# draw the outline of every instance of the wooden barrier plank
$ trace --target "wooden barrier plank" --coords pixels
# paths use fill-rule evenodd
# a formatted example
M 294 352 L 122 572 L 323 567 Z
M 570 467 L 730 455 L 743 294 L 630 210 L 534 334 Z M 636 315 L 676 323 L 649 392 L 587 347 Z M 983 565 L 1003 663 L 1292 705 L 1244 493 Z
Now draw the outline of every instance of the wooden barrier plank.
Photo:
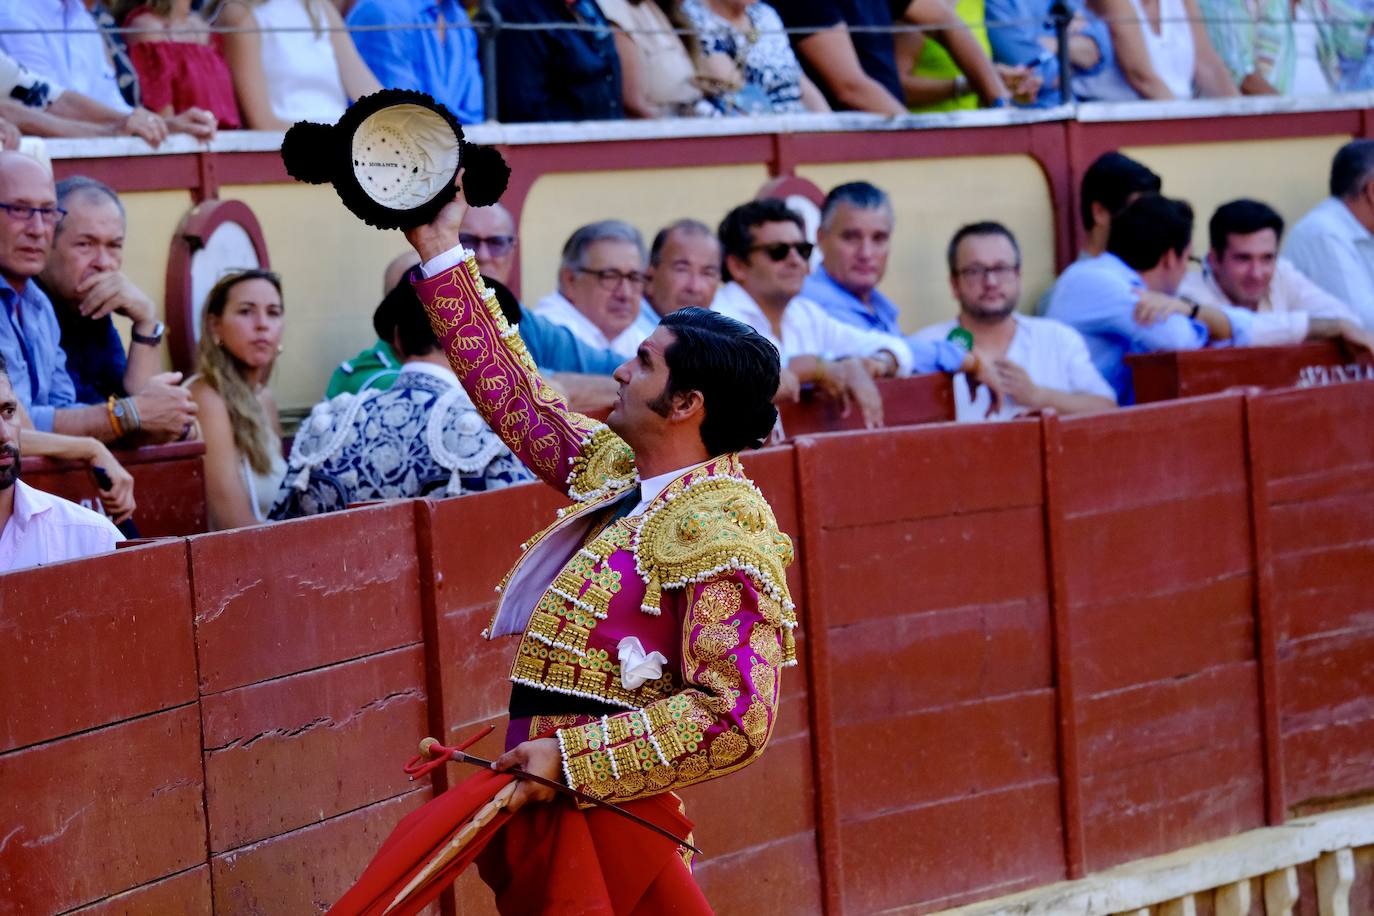
M 707 858 L 695 867 L 694 875 L 716 916 L 783 916 L 822 912 L 819 873 L 815 866 L 815 847 L 810 836 L 793 836 L 722 859 Z
M 302 914 L 323 912 L 351 887 L 397 822 L 431 797 L 428 785 L 410 792 L 234 851 L 214 855 L 211 860 L 214 911 L 219 914 L 255 913 L 272 914 Z
M 1368 354 L 1355 355 L 1337 341 L 1313 341 L 1295 345 L 1263 347 L 1236 347 L 1126 355 L 1126 361 L 1132 372 L 1137 402 L 1142 403 L 1210 394 L 1241 386 L 1257 386 L 1265 388 L 1289 388 L 1326 379 L 1352 380 L 1372 371 Z
M 190 540 L 194 587 L 196 635 L 202 692 L 208 694 L 421 641 L 419 578 L 412 505 L 399 501 L 271 525 L 199 536 Z
M 188 871 L 129 890 L 73 911 L 71 916 L 127 916 L 133 914 L 192 916 L 212 916 L 210 877 L 209 865 L 201 865 Z
M 196 676 L 185 543 L 176 542 L 139 547 L 86 559 L 3 574 L 0 590 L 0 689 L 4 710 L 0 717 L 0 752 L 194 701 L 196 694 Z
M 414 789 L 400 770 L 427 731 L 423 647 L 417 645 L 206 697 L 202 702 L 205 751 L 206 798 L 211 852 L 221 852 L 314 823 Z
M 954 421 L 955 412 L 951 375 L 939 372 L 894 379 L 877 379 L 876 384 L 883 404 L 884 424 L 889 428 Z M 847 415 L 842 415 L 842 406 L 834 399 L 809 388 L 803 391 L 800 402 L 786 402 L 778 406 L 783 430 L 788 439 L 810 434 L 864 429 L 862 413 L 852 406 Z
M 196 708 L 193 704 L 0 755 L 0 846 L 0 901 L 6 901 L 12 912 L 60 912 L 131 889 L 206 861 L 199 725 Z
M 207 531 L 208 521 L 204 475 L 204 442 L 195 441 L 115 451 L 115 457 L 133 478 L 137 508 L 133 518 L 143 538 L 185 536 Z M 34 457 L 22 459 L 21 474 L 26 483 L 102 513 L 99 490 L 89 469 L 82 463 Z

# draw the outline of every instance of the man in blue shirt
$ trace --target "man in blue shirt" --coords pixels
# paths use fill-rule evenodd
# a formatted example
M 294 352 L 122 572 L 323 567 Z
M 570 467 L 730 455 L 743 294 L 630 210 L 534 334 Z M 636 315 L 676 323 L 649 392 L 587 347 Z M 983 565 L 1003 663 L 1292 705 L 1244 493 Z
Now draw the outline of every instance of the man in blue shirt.
M 1061 103 L 1056 25 L 1050 14 L 1052 0 L 986 0 L 985 13 L 988 39 L 996 62 L 1013 66 L 1034 67 L 1043 80 L 1035 103 L 1035 107 L 1050 107 Z M 1074 80 L 1093 75 L 1114 64 L 1110 34 L 1106 23 L 1080 3 L 1069 2 L 1074 15 L 1069 24 L 1070 102 L 1073 98 Z
M 483 81 L 478 56 L 478 40 L 463 5 L 457 0 L 359 0 L 349 13 L 346 22 L 351 27 L 382 27 L 351 32 L 353 41 L 364 60 L 384 87 L 424 91 L 443 104 L 464 124 L 478 123 L 484 119 Z M 414 29 L 397 27 L 414 24 Z
M 1230 340 L 1239 345 L 1246 345 L 1254 315 L 1242 309 L 1202 306 L 1173 298 L 1190 265 L 1193 211 L 1186 202 L 1148 193 L 1133 202 L 1113 219 L 1106 253 L 1072 264 L 1056 283 L 1046 315 L 1076 328 L 1086 340 L 1093 363 L 1116 392 L 1119 405 L 1134 404 L 1133 383 L 1123 357 L 1129 353 L 1197 349 L 1212 341 Z
M 549 29 L 505 28 L 498 34 L 497 51 L 499 120 L 503 122 L 536 122 L 622 119 L 624 115 L 620 65 L 611 26 L 594 0 L 496 0 L 496 9 L 506 25 L 551 25 Z
M 822 254 L 822 262 L 803 284 L 801 295 L 819 304 L 831 316 L 850 325 L 903 337 L 912 351 L 914 373 L 960 371 L 969 355 L 965 350 L 947 340 L 927 341 L 905 335 L 899 325 L 899 307 L 877 289 L 886 271 L 895 216 L 888 195 L 869 182 L 842 183 L 828 194 L 822 206 L 817 242 Z

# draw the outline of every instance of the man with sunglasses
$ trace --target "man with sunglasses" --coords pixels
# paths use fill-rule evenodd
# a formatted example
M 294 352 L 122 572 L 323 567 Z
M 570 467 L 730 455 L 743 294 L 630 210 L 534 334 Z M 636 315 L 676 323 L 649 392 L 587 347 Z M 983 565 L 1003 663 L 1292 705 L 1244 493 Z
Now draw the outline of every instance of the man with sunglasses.
M 623 357 L 633 356 L 641 342 L 653 332 L 656 323 L 640 310 L 647 280 L 645 247 L 638 230 L 621 220 L 605 220 L 579 227 L 564 245 L 558 276 L 558 288 L 534 306 L 537 314 L 567 328 L 585 344 L 611 350 Z
M 1008 419 L 1026 411 L 1052 408 L 1064 415 L 1112 409 L 1116 404 L 1113 391 L 1093 365 L 1082 336 L 1062 322 L 1017 314 L 1021 289 L 1019 245 L 1010 231 L 998 222 L 981 222 L 959 228 L 947 247 L 950 289 L 959 305 L 958 318 L 925 328 L 914 336 L 918 341 L 934 343 L 957 339 L 970 340 L 974 370 L 954 377 L 957 420 Z M 968 380 L 975 374 L 984 387 L 976 388 Z
M 846 324 L 828 314 L 820 305 L 799 295 L 807 277 L 813 245 L 805 239 L 803 219 L 778 198 L 750 201 L 729 212 L 717 232 L 724 251 L 728 282 L 716 296 L 713 309 L 752 326 L 779 349 L 784 367 L 778 398 L 797 399 L 801 385 L 811 384 L 843 401 L 857 403 L 869 428 L 882 425 L 881 402 L 872 378 L 910 374 L 912 359 L 908 345 L 899 337 Z
M 140 431 L 162 442 L 183 436 L 195 417 L 195 406 L 187 392 L 179 387 L 180 375 L 173 373 L 152 377 L 138 394 L 125 398 L 111 397 L 104 403 L 81 405 L 66 366 L 66 355 L 60 343 L 61 329 L 51 302 L 34 280 L 44 269 L 52 253 L 55 231 L 66 212 L 58 206 L 53 178 L 37 161 L 16 152 L 0 152 L 0 326 L 0 353 L 8 363 L 15 393 L 25 406 L 35 427 L 41 431 L 93 437 L 108 443 Z

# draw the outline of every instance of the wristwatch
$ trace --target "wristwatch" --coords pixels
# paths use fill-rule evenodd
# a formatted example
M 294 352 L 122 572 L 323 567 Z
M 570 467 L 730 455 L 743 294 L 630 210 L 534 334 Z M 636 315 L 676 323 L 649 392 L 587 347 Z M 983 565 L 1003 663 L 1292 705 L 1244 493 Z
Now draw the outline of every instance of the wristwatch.
M 133 341 L 137 343 L 151 346 L 155 346 L 161 343 L 165 332 L 165 327 L 163 323 L 159 322 L 155 322 L 152 335 L 142 335 L 135 330 L 131 330 L 131 337 Z

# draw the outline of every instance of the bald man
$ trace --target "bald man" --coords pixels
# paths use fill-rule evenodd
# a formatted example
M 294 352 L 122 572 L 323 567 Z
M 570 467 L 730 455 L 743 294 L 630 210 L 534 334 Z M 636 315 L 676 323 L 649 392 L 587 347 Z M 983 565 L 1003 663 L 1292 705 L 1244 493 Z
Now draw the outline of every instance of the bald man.
M 60 342 L 60 326 L 51 302 L 35 281 L 52 253 L 55 230 L 62 217 L 51 174 L 35 160 L 18 152 L 0 152 L 0 306 L 5 314 L 0 323 L 0 353 L 6 360 L 16 398 L 26 409 L 36 430 L 92 437 L 108 443 L 137 433 L 153 441 L 169 441 L 182 437 L 191 430 L 196 408 L 188 393 L 180 386 L 180 372 L 152 375 L 132 398 L 112 398 L 105 404 L 79 405 Z

